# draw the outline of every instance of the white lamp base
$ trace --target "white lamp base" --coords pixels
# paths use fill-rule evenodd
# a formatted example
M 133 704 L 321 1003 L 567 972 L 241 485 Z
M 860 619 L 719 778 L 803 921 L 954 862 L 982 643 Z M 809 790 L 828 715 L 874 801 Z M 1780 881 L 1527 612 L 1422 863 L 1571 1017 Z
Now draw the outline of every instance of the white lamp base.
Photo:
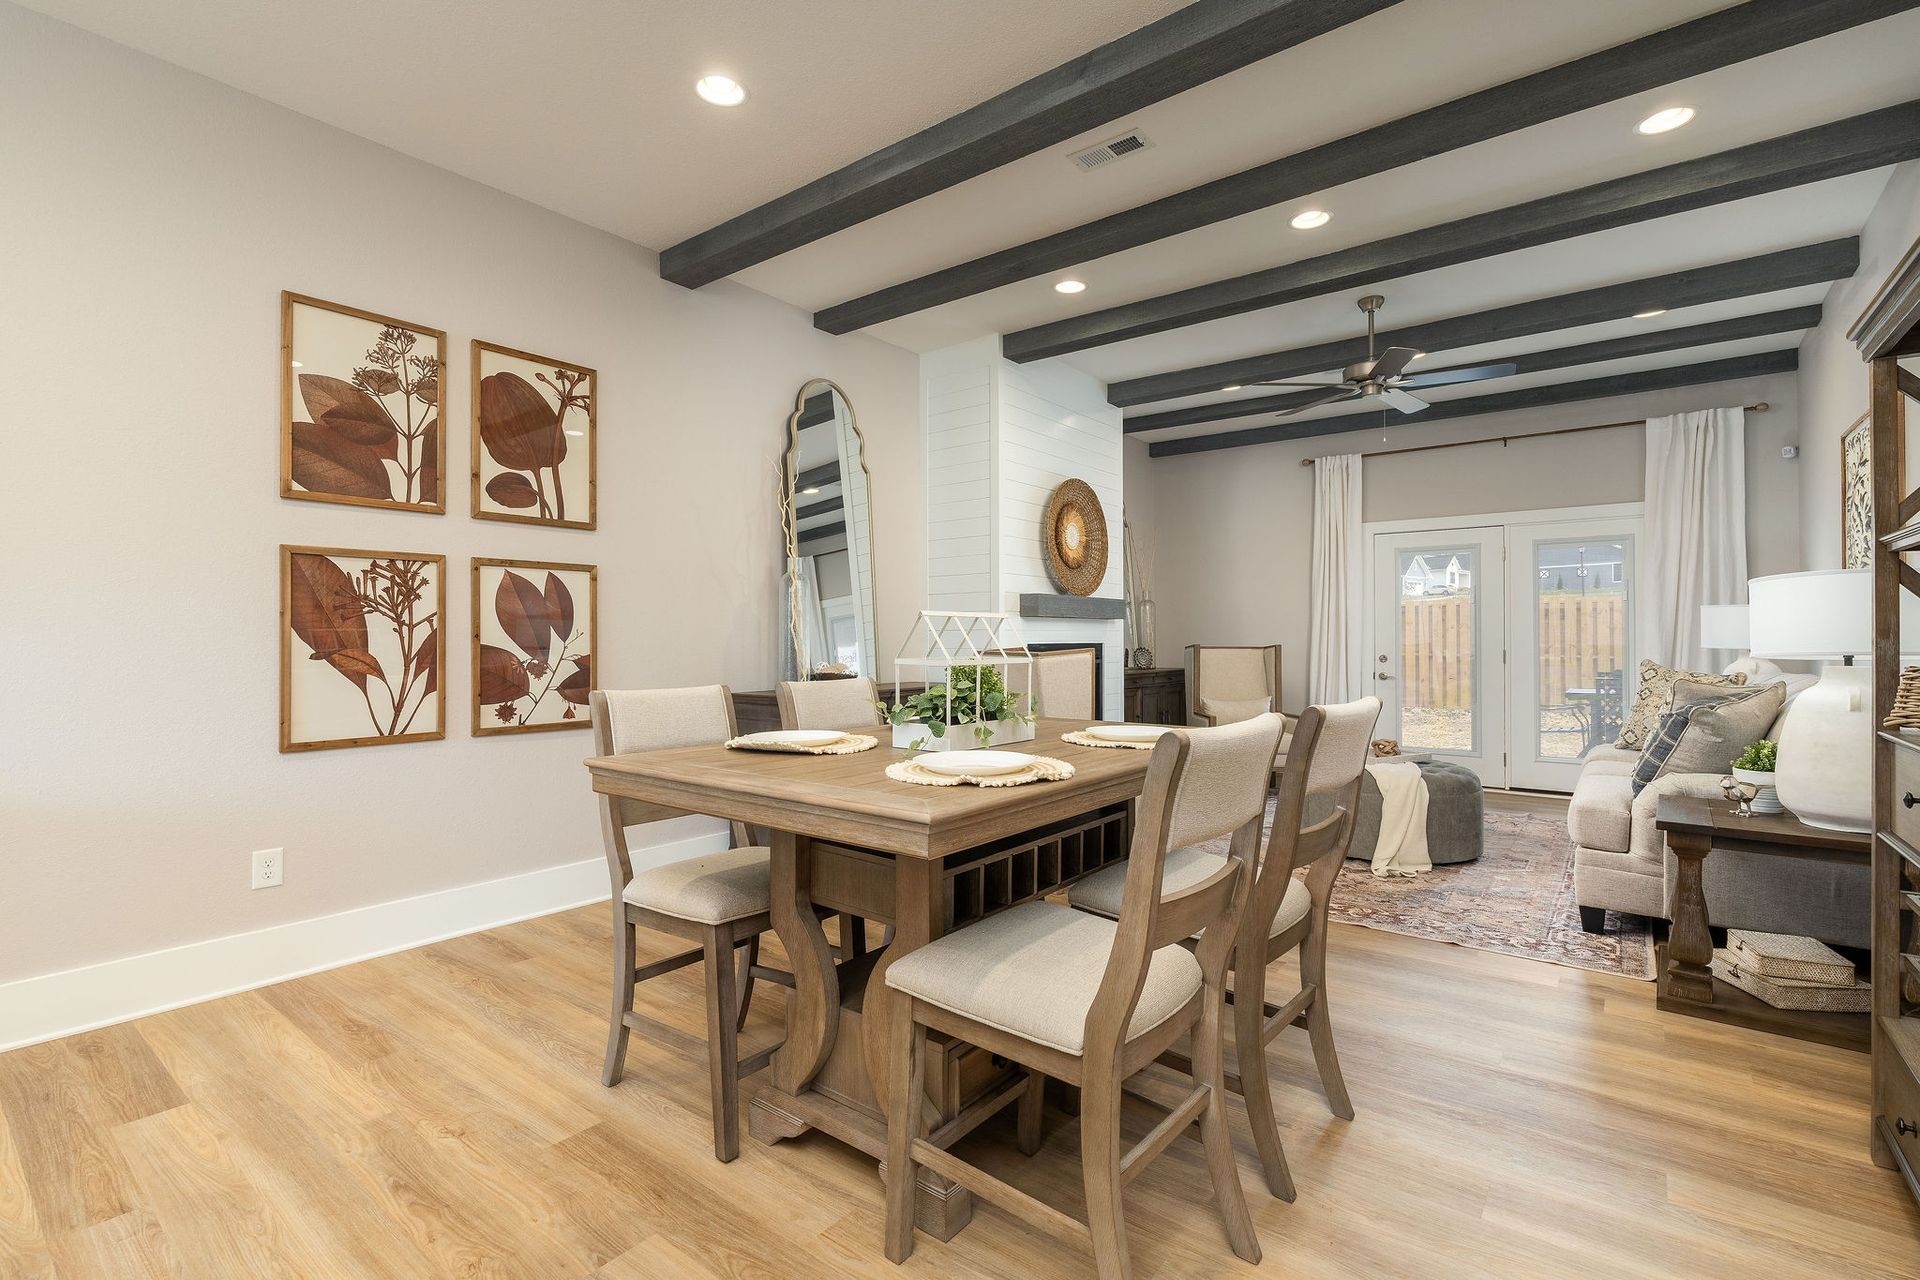
M 1871 831 L 1873 762 L 1871 667 L 1831 664 L 1823 667 L 1819 682 L 1799 695 L 1787 709 L 1780 737 L 1775 782 L 1780 802 L 1805 824 L 1829 829 L 1856 832 Z

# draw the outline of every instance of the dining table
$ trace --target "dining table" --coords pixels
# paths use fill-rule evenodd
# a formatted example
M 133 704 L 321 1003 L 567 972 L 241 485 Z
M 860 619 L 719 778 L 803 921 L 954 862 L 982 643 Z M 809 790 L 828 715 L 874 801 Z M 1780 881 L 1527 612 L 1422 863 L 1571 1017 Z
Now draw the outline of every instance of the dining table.
M 770 1144 L 817 1129 L 881 1161 L 886 1150 L 886 1048 L 896 1000 L 883 978 L 890 964 L 935 938 L 1013 905 L 1041 897 L 1127 856 L 1135 801 L 1143 787 L 1150 750 L 1072 745 L 1060 735 L 1089 727 L 1086 721 L 1040 718 L 1032 741 L 996 745 L 1070 763 L 1073 777 L 1011 786 L 926 786 L 889 779 L 886 766 L 919 753 L 892 746 L 890 725 L 850 728 L 879 738 L 874 749 L 844 755 L 744 750 L 713 744 L 588 759 L 593 789 L 668 813 L 702 814 L 758 828 L 770 850 L 771 922 L 792 969 L 785 1038 L 750 1094 L 749 1135 Z M 931 1141 L 949 1146 L 995 1112 L 1023 1077 L 978 1048 L 931 1035 L 925 1100 Z M 972 1216 L 971 1193 L 930 1171 L 922 1170 L 917 1225 L 938 1239 L 950 1239 Z M 890 928 L 888 944 L 872 952 L 829 944 L 821 916 L 858 917 Z

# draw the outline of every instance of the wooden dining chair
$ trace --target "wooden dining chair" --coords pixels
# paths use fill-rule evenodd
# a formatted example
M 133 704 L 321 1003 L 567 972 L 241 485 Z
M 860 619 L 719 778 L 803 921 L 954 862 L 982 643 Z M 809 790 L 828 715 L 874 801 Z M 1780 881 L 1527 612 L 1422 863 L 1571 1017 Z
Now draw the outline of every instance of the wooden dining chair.
M 871 676 L 782 682 L 775 688 L 782 729 L 841 729 L 879 725 L 882 721 L 877 705 L 878 693 L 875 680 Z
M 750 844 L 743 824 L 731 823 L 730 849 L 634 873 L 626 832 L 629 826 L 684 815 L 679 810 L 598 794 L 614 907 L 613 1001 L 603 1081 L 610 1088 L 621 1081 L 631 1029 L 675 1047 L 686 1047 L 688 1037 L 633 1010 L 636 984 L 696 963 L 704 963 L 707 1035 L 715 1155 L 724 1163 L 738 1156 L 738 1081 L 766 1065 L 777 1045 L 739 1059 L 736 1034 L 746 1021 L 756 977 L 791 984 L 791 976 L 758 965 L 760 936 L 770 928 L 769 848 Z M 724 685 L 688 688 L 591 692 L 590 703 L 597 752 L 612 755 L 722 742 L 736 735 L 731 694 Z M 691 941 L 698 945 L 655 962 L 636 966 L 636 927 L 643 927 Z
M 1370 697 L 1343 704 L 1311 707 L 1294 723 L 1287 766 L 1282 772 L 1273 825 L 1232 958 L 1236 1071 L 1227 1075 L 1227 1086 L 1244 1097 L 1270 1193 L 1287 1202 L 1297 1197 L 1277 1126 L 1266 1062 L 1266 1046 L 1286 1027 L 1306 1028 L 1330 1111 L 1350 1121 L 1354 1113 L 1337 1058 L 1326 991 L 1326 939 L 1331 890 L 1351 841 L 1360 790 L 1381 702 Z M 1124 868 L 1116 865 L 1076 883 L 1068 892 L 1072 906 L 1112 918 L 1122 909 Z M 1265 1000 L 1266 966 L 1297 949 L 1302 989 L 1283 1006 Z M 1169 854 L 1166 877 L 1173 882 L 1219 866 L 1221 855 L 1194 848 Z M 1186 1057 L 1172 1052 L 1163 1061 L 1176 1068 L 1186 1065 Z
M 882 725 L 876 681 L 870 677 L 783 681 L 775 688 L 782 729 L 843 729 Z M 838 936 L 837 955 L 844 960 L 866 955 L 868 949 L 865 919 L 845 912 L 837 915 Z M 885 941 L 892 940 L 890 926 Z
M 1189 645 L 1186 649 L 1186 683 L 1191 723 L 1202 725 L 1219 725 L 1245 719 L 1269 711 L 1280 711 L 1281 645 L 1241 646 Z
M 988 650 L 988 654 L 1030 657 L 1029 686 L 1031 693 L 1029 710 L 1041 717 L 1094 721 L 1099 719 L 1099 649 L 1096 645 L 1035 650 L 1024 647 Z
M 1121 1190 L 1190 1126 L 1199 1122 L 1215 1197 L 1234 1253 L 1253 1263 L 1261 1258 L 1226 1125 L 1221 1057 L 1224 973 L 1246 903 L 1280 720 L 1269 716 L 1223 728 L 1169 731 L 1154 746 L 1136 813 L 1120 918 L 1112 922 L 1044 900 L 1024 903 L 931 942 L 891 964 L 885 982 L 897 992 L 889 1045 L 886 1253 L 897 1264 L 912 1254 L 917 1168 L 927 1167 L 1058 1237 L 1092 1249 L 1099 1275 L 1110 1280 L 1130 1275 Z M 1021 1098 L 1019 1138 L 1023 1151 L 1038 1150 L 1043 1080 L 1051 1076 L 1079 1088 L 1082 1161 L 1087 1207 L 1084 1223 L 957 1158 L 946 1148 L 998 1108 L 993 1103 L 930 1134 L 922 1102 L 929 1030 L 936 1030 L 1026 1067 L 1026 1086 L 998 1096 L 997 1106 Z M 1138 1144 L 1123 1150 L 1120 1131 L 1121 1085 L 1185 1037 L 1192 1037 L 1191 1090 Z M 1206 873 L 1166 884 L 1162 875 L 1168 852 L 1230 833 L 1229 851 Z M 1197 933 L 1200 941 L 1190 951 L 1180 943 Z

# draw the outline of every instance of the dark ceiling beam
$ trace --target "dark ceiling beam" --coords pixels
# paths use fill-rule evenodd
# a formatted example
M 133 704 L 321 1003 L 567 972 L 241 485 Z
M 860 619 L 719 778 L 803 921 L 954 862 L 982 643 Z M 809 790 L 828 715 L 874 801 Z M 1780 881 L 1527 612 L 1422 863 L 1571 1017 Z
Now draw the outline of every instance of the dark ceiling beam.
M 1002 354 L 1018 363 L 1056 356 L 1362 286 L 1376 288 L 1385 281 L 1897 163 L 1920 156 L 1920 99 L 1742 147 L 1268 269 L 1011 333 L 1002 338 Z
M 1794 371 L 1798 362 L 1797 348 L 1766 353 L 1438 402 L 1423 412 L 1403 415 L 1395 411 L 1369 412 L 1295 422 L 1151 443 L 1150 457 L 1172 456 L 1361 431 L 1399 428 L 1433 421 L 1557 405 L 1643 392 L 1693 386 Z
M 1425 351 L 1447 351 L 1624 318 L 1651 308 L 1675 309 L 1845 279 L 1859 270 L 1859 240 L 1849 237 L 1398 328 L 1378 334 L 1378 347 L 1408 346 Z M 1358 337 L 1119 381 L 1107 386 L 1108 401 L 1121 408 L 1216 391 L 1225 387 L 1300 376 L 1342 368 L 1367 356 L 1366 339 Z
M 1398 0 L 1202 0 L 1062 64 L 969 109 L 667 249 L 659 258 L 662 277 L 677 284 L 699 287 L 1050 146 L 1391 6 Z
M 1167 197 L 865 295 L 816 313 L 815 326 L 831 333 L 843 333 L 1121 251 L 1317 192 L 1920 6 L 1920 0 L 1750 0 L 1677 26 L 1481 91 Z
M 1542 351 L 1475 360 L 1474 364 L 1514 363 L 1513 376 L 1669 352 L 1775 334 L 1808 330 L 1819 324 L 1823 308 L 1817 304 L 1650 332 Z M 1124 432 L 1137 433 L 1286 411 L 1316 393 L 1309 391 L 1218 402 L 1125 418 Z M 1420 374 L 1446 372 L 1445 367 L 1428 370 L 1423 364 L 1413 371 Z
M 810 487 L 824 487 L 825 485 L 839 483 L 840 479 L 840 467 L 837 461 L 812 468 L 800 473 L 794 485 L 796 490 L 803 490 Z
M 839 497 L 831 497 L 814 503 L 800 506 L 796 512 L 796 519 L 803 520 L 842 509 L 844 501 Z

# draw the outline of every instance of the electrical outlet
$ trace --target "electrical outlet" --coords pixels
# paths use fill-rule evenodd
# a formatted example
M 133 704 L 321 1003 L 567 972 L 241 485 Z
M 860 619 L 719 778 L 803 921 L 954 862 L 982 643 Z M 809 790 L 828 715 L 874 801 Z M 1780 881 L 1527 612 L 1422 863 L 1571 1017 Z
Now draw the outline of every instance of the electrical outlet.
M 252 855 L 252 889 L 259 889 L 279 886 L 283 882 L 284 868 L 284 850 L 279 848 L 255 851 Z

